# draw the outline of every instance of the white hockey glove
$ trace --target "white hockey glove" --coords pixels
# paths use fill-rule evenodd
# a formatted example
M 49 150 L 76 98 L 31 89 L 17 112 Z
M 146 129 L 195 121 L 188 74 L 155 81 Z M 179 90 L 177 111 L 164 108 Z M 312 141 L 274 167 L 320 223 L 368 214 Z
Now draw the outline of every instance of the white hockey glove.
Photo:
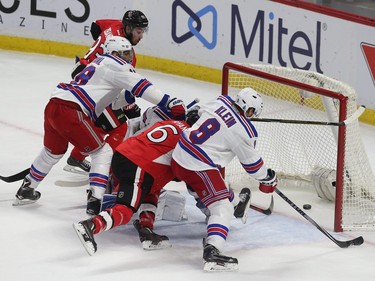
M 336 170 L 324 168 L 322 167 L 314 167 L 311 174 L 312 180 L 313 185 L 317 193 L 319 198 L 325 199 L 329 201 L 335 201 L 336 185 Z
M 267 170 L 268 174 L 267 177 L 259 181 L 259 190 L 265 193 L 270 193 L 274 192 L 274 191 L 277 186 L 277 182 L 278 182 L 275 171 L 271 169 L 269 169 Z
M 186 111 L 186 107 L 183 101 L 179 99 L 175 98 L 173 98 L 168 102 L 167 107 L 171 112 L 172 116 L 173 119 L 178 120 L 185 120 Z

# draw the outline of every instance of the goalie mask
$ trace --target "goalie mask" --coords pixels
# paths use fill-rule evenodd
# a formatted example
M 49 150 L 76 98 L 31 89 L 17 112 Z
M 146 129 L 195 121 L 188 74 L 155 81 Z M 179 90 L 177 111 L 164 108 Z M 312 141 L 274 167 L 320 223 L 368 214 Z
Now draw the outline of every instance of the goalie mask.
M 118 54 L 117 56 L 123 59 L 128 62 L 131 62 L 133 58 L 133 51 L 131 43 L 125 38 L 124 37 L 116 36 L 108 36 L 106 40 L 103 47 L 104 54 L 112 54 L 113 52 L 117 52 Z
M 262 98 L 259 93 L 251 88 L 243 88 L 237 95 L 234 101 L 234 102 L 242 111 L 242 113 L 245 118 L 249 119 L 253 117 L 257 117 L 261 114 L 263 107 L 263 102 Z M 253 111 L 249 110 L 253 108 Z

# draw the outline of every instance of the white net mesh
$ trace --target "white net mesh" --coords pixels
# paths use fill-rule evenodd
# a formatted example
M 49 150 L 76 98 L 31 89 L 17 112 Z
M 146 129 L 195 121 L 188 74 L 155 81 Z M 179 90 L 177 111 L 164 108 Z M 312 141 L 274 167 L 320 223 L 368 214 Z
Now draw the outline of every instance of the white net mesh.
M 265 163 L 278 173 L 279 178 L 286 179 L 292 179 L 294 183 L 303 181 L 305 185 L 312 182 L 312 171 L 317 168 L 324 168 L 328 170 L 336 170 L 337 160 L 338 127 L 325 125 L 288 124 L 272 122 L 254 122 L 259 134 L 257 148 L 261 151 Z M 264 108 L 260 118 L 331 122 L 338 122 L 339 100 L 306 91 L 299 88 L 283 84 L 230 69 L 228 79 L 228 95 L 235 97 L 240 88 L 251 87 L 261 93 L 264 101 Z M 375 178 L 370 165 L 361 139 L 358 121 L 356 120 L 346 126 L 346 130 L 343 181 L 342 228 L 346 230 L 366 229 L 375 231 Z M 347 112 L 347 117 L 351 116 L 357 109 L 355 89 L 341 82 L 317 73 L 295 69 L 267 65 L 241 64 L 246 67 L 341 94 L 348 97 Z M 243 170 L 236 158 L 226 168 L 226 178 L 235 189 L 243 187 L 244 183 L 248 184 L 251 179 Z

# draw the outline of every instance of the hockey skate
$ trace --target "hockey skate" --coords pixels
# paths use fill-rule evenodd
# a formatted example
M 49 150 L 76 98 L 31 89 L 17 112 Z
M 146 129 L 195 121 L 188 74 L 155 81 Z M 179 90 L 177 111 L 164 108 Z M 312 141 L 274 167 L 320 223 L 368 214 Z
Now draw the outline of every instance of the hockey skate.
M 239 197 L 240 201 L 235 208 L 234 215 L 237 218 L 241 218 L 241 221 L 245 224 L 247 220 L 248 214 L 247 210 L 248 211 L 250 204 L 251 192 L 249 188 L 243 188 L 239 194 Z
M 138 232 L 140 240 L 142 244 L 144 250 L 154 250 L 168 248 L 172 246 L 169 242 L 169 238 L 167 236 L 163 235 L 159 235 L 153 232 L 150 228 L 141 226 L 139 221 L 138 219 L 133 222 L 134 226 Z
M 30 180 L 27 178 L 25 178 L 21 186 L 17 192 L 15 196 L 16 198 L 12 205 L 15 206 L 26 205 L 34 203 L 41 197 L 41 193 L 30 186 Z
M 82 244 L 90 256 L 94 254 L 97 250 L 97 245 L 94 239 L 93 231 L 94 229 L 94 224 L 90 219 L 88 220 L 83 221 L 76 223 L 74 223 L 73 226 Z
M 82 160 L 82 161 L 76 159 L 71 156 L 69 156 L 69 158 L 67 160 L 67 165 L 62 169 L 65 171 L 77 174 L 86 175 L 88 174 L 91 168 L 91 164 L 90 162 L 86 160 Z
M 205 244 L 204 246 L 203 257 L 204 271 L 233 271 L 238 270 L 238 260 L 235 258 L 225 256 L 220 254 L 219 250 L 217 248 L 210 244 Z
M 97 215 L 99 214 L 101 207 L 101 200 L 94 197 L 91 190 L 88 190 L 87 193 L 87 205 L 86 212 L 87 214 L 92 216 Z

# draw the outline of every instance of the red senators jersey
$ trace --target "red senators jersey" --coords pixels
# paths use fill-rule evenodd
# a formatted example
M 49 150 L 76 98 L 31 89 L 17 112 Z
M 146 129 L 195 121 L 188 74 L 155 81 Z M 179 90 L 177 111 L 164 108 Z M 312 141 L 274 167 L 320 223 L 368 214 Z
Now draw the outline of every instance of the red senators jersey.
M 86 65 L 94 60 L 98 56 L 103 54 L 103 45 L 106 40 L 107 36 L 117 36 L 126 37 L 124 32 L 123 25 L 121 20 L 110 20 L 104 19 L 106 20 L 97 20 L 96 23 L 100 28 L 102 30 L 103 30 L 99 36 L 90 49 L 83 58 L 80 59 L 80 63 Z M 134 68 L 136 64 L 136 58 L 135 53 L 133 48 L 134 56 L 132 62 Z
M 119 29 L 120 28 L 122 28 L 122 24 L 121 20 L 109 19 L 98 19 L 100 20 L 96 20 L 95 22 L 100 29 L 101 30 L 103 31 L 108 29 L 115 25 L 120 25 Z M 117 35 L 121 36 L 120 34 L 115 34 L 113 35 Z
M 126 140 L 115 149 L 154 177 L 155 181 L 153 191 L 160 189 L 176 177 L 172 173 L 170 165 L 173 151 L 179 139 L 181 132 L 190 127 L 185 121 L 168 120 L 158 122 L 137 136 L 131 137 Z

